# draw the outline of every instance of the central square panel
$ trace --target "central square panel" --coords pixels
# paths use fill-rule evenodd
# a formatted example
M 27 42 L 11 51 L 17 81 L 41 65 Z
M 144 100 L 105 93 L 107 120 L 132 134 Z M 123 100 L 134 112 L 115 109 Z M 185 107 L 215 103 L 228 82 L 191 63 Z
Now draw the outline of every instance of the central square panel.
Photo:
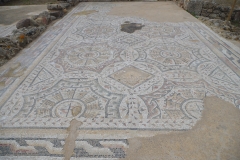
M 110 77 L 131 88 L 135 88 L 135 87 L 144 82 L 152 77 L 152 74 L 151 74 L 139 69 L 132 66 L 128 66 L 124 68 L 111 75 L 110 76 Z

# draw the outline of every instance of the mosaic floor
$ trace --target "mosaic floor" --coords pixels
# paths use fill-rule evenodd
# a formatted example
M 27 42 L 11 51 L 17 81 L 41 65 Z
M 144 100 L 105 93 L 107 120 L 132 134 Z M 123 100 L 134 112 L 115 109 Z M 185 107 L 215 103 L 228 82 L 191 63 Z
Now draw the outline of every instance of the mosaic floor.
M 7 70 L 1 74 L 0 81 L 5 84 L 1 86 L 0 112 L 2 129 L 66 129 L 73 118 L 83 123 L 78 130 L 113 130 L 182 131 L 191 129 L 201 117 L 201 113 L 204 108 L 203 97 L 214 95 L 232 103 L 240 109 L 240 50 L 219 37 L 202 24 L 196 22 L 174 23 L 157 23 L 134 17 L 125 17 L 111 16 L 107 14 L 115 4 L 111 3 L 80 3 L 62 20 L 57 23 L 34 43 L 31 47 L 23 51 L 21 56 L 14 59 L 12 63 L 16 63 L 19 59 L 23 59 L 23 64 L 14 72 L 25 71 L 20 77 L 14 76 L 6 76 Z M 0 137 L 0 155 L 4 159 L 43 159 L 47 156 L 56 159 L 62 159 L 63 155 L 62 149 L 64 144 L 64 138 L 43 136 L 46 138 L 32 137 L 13 137 L 10 135 L 5 135 Z M 104 159 L 125 158 L 125 150 L 128 145 L 127 139 L 105 139 L 101 138 L 91 139 L 77 139 L 73 157 Z M 134 23 L 142 26 L 130 34 L 120 30 L 123 23 Z M 98 12 L 80 16 L 80 12 L 93 10 Z

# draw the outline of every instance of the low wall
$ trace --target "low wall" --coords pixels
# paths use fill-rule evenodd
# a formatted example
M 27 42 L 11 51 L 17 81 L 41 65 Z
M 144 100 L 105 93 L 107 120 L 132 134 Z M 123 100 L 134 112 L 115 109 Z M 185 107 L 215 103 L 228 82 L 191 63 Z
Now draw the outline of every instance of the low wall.
M 214 0 L 209 2 L 214 2 L 220 4 L 232 5 L 234 0 Z M 237 3 L 235 4 L 240 5 L 240 1 L 238 0 L 237 1 Z M 207 1 L 208 0 L 206 0 L 206 1 Z
M 225 20 L 228 16 L 231 9 L 231 5 L 221 4 L 220 4 L 213 2 L 203 2 L 203 5 L 202 10 L 200 15 L 206 17 L 208 17 L 212 19 L 220 19 Z M 240 7 L 238 6 L 236 6 L 232 14 L 231 19 L 231 20 L 236 21 L 240 21 Z
M 221 4 L 214 2 L 217 1 L 226 1 L 224 0 L 215 0 L 211 1 L 201 0 L 176 0 L 179 6 L 183 8 L 193 15 L 196 16 L 201 16 L 208 17 L 212 19 L 220 19 L 225 20 L 228 16 L 229 13 L 231 9 L 230 1 L 228 1 L 228 4 Z M 238 21 L 240 21 L 240 7 L 238 6 L 236 6 L 234 10 L 232 15 L 231 20 Z M 232 4 L 232 1 L 231 2 Z

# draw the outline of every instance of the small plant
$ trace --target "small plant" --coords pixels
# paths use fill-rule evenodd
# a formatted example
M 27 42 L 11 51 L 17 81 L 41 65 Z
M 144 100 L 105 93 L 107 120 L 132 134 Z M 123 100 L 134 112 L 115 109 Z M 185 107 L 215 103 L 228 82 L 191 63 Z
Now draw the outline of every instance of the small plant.
M 23 34 L 22 33 L 19 37 L 19 42 L 22 43 L 24 41 L 25 35 Z

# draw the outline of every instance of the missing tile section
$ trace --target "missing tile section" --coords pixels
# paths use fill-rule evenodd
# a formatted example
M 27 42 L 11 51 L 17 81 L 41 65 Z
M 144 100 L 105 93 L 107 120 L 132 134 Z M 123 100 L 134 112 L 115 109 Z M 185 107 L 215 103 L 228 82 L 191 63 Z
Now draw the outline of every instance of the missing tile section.
M 97 158 L 95 157 L 102 158 L 125 158 L 126 156 L 126 151 L 129 146 L 128 143 L 127 139 L 77 139 L 78 135 L 78 129 L 82 124 L 82 122 L 78 121 L 75 119 L 73 119 L 70 124 L 69 128 L 68 129 L 69 134 L 65 141 L 61 141 L 61 145 L 63 145 L 63 152 L 64 160 L 70 160 L 71 157 L 78 157 Z
M 240 154 L 239 150 L 240 142 L 240 111 L 230 103 L 220 99 L 216 97 L 206 97 L 204 100 L 204 109 L 202 115 L 202 119 L 194 126 L 192 130 L 187 131 L 183 132 L 172 132 L 168 134 L 161 134 L 148 138 L 135 138 L 129 139 L 129 148 L 127 151 L 127 155 L 126 160 L 154 160 L 158 159 L 181 160 L 189 160 L 196 159 L 194 160 L 213 159 L 230 159 L 240 159 Z
M 145 26 L 139 23 L 132 23 L 128 21 L 125 22 L 125 23 L 121 25 L 121 31 L 129 33 L 133 33 L 137 30 L 140 30 Z
M 5 74 L 3 74 L 3 77 L 19 77 L 23 75 L 25 70 L 26 70 L 26 68 L 22 69 L 21 67 L 20 69 L 21 65 L 20 63 L 15 63 L 17 64 L 13 64 Z
M 68 129 L 69 134 L 65 141 L 65 143 L 63 148 L 64 158 L 65 156 L 64 160 L 70 160 L 70 159 L 73 154 L 75 146 L 75 142 L 77 138 L 78 134 L 77 129 L 78 131 L 78 129 L 82 124 L 83 123 L 78 121 L 74 119 L 73 119 L 70 124 L 70 125 Z

